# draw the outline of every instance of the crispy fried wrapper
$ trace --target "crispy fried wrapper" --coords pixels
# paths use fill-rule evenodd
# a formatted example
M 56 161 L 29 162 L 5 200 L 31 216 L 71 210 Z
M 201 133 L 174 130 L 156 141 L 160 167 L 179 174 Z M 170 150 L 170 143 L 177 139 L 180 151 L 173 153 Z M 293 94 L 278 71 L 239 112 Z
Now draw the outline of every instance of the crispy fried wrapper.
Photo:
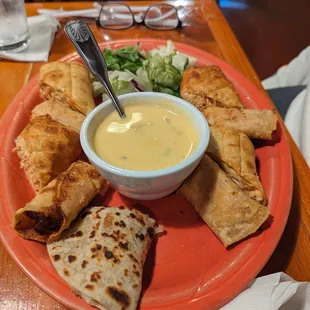
M 206 152 L 212 157 L 240 188 L 252 198 L 263 204 L 266 202 L 266 198 L 264 190 L 257 174 L 255 159 L 255 152 L 254 147 L 250 139 L 245 134 L 233 131 L 226 128 L 214 127 L 210 127 L 210 141 Z
M 215 107 L 208 107 L 203 110 L 203 113 L 207 120 L 210 126 L 219 127 L 225 127 L 235 131 L 244 133 L 246 135 L 251 139 L 263 139 L 272 140 L 272 133 L 276 130 L 277 122 L 277 118 L 276 113 L 272 110 L 244 109 L 225 108 Z
M 71 108 L 80 112 L 86 115 L 95 107 L 95 103 L 93 97 L 91 81 L 89 72 L 85 66 L 77 62 L 66 63 L 60 62 L 51 62 L 46 64 L 45 64 L 40 68 L 39 81 L 39 88 L 40 96 L 45 100 L 53 99 L 60 103 L 65 103 L 69 104 Z
M 49 115 L 53 120 L 65 126 L 71 130 L 79 134 L 80 130 L 82 124 L 85 119 L 85 115 L 77 111 L 71 109 L 67 103 L 60 103 L 53 100 L 48 100 L 36 106 L 32 111 L 32 118 L 39 116 L 45 115 Z
M 240 98 L 231 82 L 227 79 L 220 68 L 214 65 L 209 66 L 190 67 L 183 72 L 180 89 L 181 97 L 196 106 L 199 110 L 203 111 L 207 106 L 213 106 L 231 108 L 244 108 Z
M 240 189 L 212 159 L 208 155 L 204 155 L 202 160 L 198 167 L 179 189 L 179 191 L 194 207 L 204 221 L 226 247 L 245 238 L 257 231 L 260 226 L 265 222 L 269 215 L 269 209 L 263 206 L 258 202 L 252 199 Z
M 17 154 L 20 160 L 20 165 L 24 170 L 27 178 L 35 191 L 38 192 L 52 180 L 69 167 L 72 163 L 78 159 L 81 153 L 81 149 L 79 135 L 75 132 L 57 122 L 53 121 L 49 115 L 43 115 L 33 118 L 30 122 L 23 130 L 20 135 L 16 138 L 15 142 L 16 146 L 13 151 L 17 152 Z
M 71 223 L 77 216 L 82 209 L 87 206 L 90 201 L 98 194 L 101 189 L 108 186 L 106 180 L 97 172 L 93 166 L 85 162 L 79 161 L 74 163 L 66 170 L 39 192 L 33 200 L 27 203 L 25 207 L 18 210 L 15 214 L 13 221 L 13 226 L 20 236 L 24 238 L 44 243 L 58 239 L 62 231 L 68 228 Z

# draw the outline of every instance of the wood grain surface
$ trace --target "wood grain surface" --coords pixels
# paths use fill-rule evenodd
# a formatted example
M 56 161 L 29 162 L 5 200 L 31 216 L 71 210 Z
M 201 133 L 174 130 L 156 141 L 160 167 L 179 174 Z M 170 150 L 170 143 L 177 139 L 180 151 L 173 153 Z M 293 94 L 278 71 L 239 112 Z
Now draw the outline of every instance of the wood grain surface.
M 177 1 L 180 12 L 186 15 L 184 29 L 169 31 L 156 31 L 147 29 L 143 27 L 133 27 L 127 30 L 114 31 L 97 28 L 94 21 L 88 20 L 90 26 L 99 42 L 113 40 L 129 38 L 149 38 L 170 39 L 188 44 L 207 51 L 229 63 L 241 72 L 259 88 L 264 91 L 256 74 L 214 0 L 182 1 Z M 310 281 L 310 181 L 309 168 L 295 144 L 288 134 L 293 159 L 294 173 L 294 192 L 291 213 L 283 236 L 277 248 L 268 263 L 262 271 L 261 275 L 280 271 L 284 271 L 297 280 L 302 281 Z M 51 310 L 65 309 L 35 286 L 23 273 L 12 260 L 4 248 L 0 244 L 0 309 L 12 310 L 16 309 L 21 310 Z M 42 63 L 19 63 L 0 60 L 0 117 L 16 94 L 27 81 L 37 73 Z M 91 2 L 72 2 L 66 3 L 60 2 L 52 3 L 32 3 L 26 4 L 27 16 L 36 15 L 37 8 L 51 8 L 58 9 L 62 8 L 67 10 L 89 8 L 93 7 Z M 50 55 L 49 61 L 57 60 L 69 53 L 74 52 L 74 48 L 67 38 L 62 28 L 56 35 Z M 156 3 L 151 1 L 127 2 L 128 5 L 150 5 Z M 62 27 L 69 19 L 63 19 L 61 23 Z

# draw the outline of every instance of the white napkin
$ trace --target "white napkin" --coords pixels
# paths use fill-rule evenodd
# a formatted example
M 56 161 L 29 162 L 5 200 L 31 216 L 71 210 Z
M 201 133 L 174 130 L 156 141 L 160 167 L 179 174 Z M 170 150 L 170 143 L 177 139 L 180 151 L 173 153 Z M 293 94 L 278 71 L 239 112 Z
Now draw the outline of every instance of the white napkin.
M 310 80 L 309 72 L 310 58 L 310 46 L 308 46 L 296 57 L 287 65 L 285 65 L 278 69 L 276 73 L 270 77 L 262 81 L 262 85 L 263 85 L 265 89 L 279 88 L 282 87 L 302 85 L 307 85 Z
M 279 88 L 289 86 L 306 85 L 306 87 L 292 102 L 285 117 L 285 123 L 289 131 L 304 157 L 310 168 L 310 141 L 309 139 L 310 125 L 310 54 L 310 45 L 287 65 L 282 67 L 272 76 L 261 82 L 265 89 Z
M 297 282 L 284 273 L 280 272 L 255 279 L 246 290 L 245 290 L 230 303 L 221 308 L 221 310 L 299 310 L 310 310 L 310 282 Z
M 29 33 L 30 31 L 31 42 L 27 49 L 20 52 L 15 53 L 11 52 L 0 52 L 0 58 L 3 58 L 11 60 L 27 62 L 47 61 L 52 44 L 54 40 L 54 36 L 57 30 L 60 25 L 58 21 L 54 17 L 48 16 L 39 16 L 28 17 Z

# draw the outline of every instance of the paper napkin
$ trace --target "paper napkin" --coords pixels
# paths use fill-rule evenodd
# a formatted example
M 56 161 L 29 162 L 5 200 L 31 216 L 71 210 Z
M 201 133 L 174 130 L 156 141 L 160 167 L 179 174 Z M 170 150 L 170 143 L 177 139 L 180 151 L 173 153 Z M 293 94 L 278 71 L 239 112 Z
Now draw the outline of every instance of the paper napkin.
M 228 304 L 221 308 L 221 310 L 300 310 L 310 310 L 310 282 L 297 282 L 284 273 L 277 273 L 255 279 L 246 290 L 245 290 L 238 296 Z
M 18 61 L 28 62 L 47 61 L 48 59 L 49 53 L 54 40 L 54 36 L 59 26 L 59 22 L 53 17 L 49 16 L 39 16 L 28 17 L 29 33 L 30 31 L 31 42 L 27 49 L 20 52 L 15 53 L 11 52 L 0 52 L 0 58 Z

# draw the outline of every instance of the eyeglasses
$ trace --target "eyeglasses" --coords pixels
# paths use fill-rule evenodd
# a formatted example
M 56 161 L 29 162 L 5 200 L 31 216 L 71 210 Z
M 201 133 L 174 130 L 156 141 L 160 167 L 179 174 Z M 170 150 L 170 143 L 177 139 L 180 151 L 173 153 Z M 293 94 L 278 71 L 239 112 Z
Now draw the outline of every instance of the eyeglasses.
M 171 30 L 177 28 L 182 28 L 182 23 L 179 18 L 176 8 L 174 6 L 165 4 L 159 4 L 151 6 L 147 9 L 144 15 L 140 13 L 135 17 L 131 9 L 127 5 L 123 4 L 116 4 L 106 4 L 102 6 L 97 22 L 98 25 L 104 28 L 113 30 L 117 30 L 126 29 L 136 24 L 139 25 L 143 25 L 149 28 L 157 30 Z

